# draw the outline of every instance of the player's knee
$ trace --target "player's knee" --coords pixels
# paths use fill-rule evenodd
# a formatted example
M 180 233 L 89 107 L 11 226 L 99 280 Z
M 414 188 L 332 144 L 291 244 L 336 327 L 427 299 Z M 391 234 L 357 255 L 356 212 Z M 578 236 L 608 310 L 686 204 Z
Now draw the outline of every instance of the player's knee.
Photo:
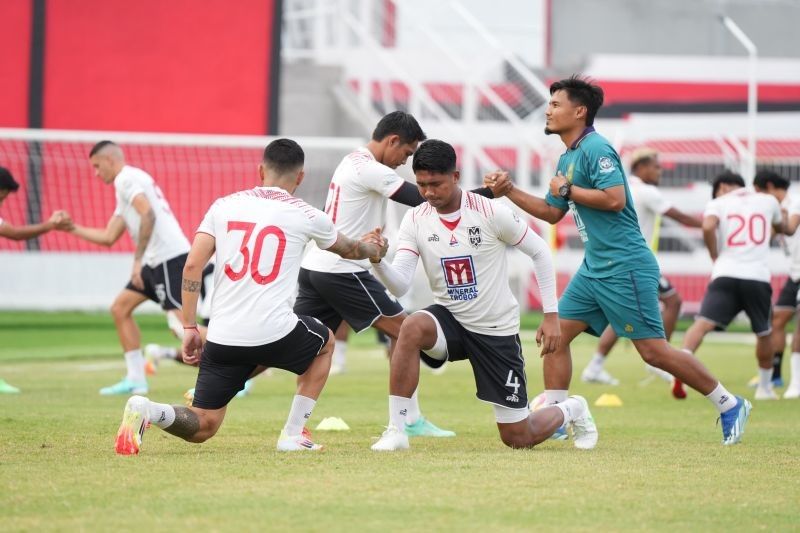
M 119 302 L 115 301 L 110 308 L 110 312 L 112 316 L 115 320 L 123 319 L 129 314 L 126 308 Z
M 423 347 L 423 339 L 427 336 L 436 335 L 435 325 L 427 317 L 416 315 L 410 315 L 403 323 L 400 330 L 400 339 L 413 345 L 419 348 Z
M 500 433 L 501 441 L 508 447 L 515 449 L 532 447 L 534 443 L 527 432 L 521 431 L 515 428 L 506 427 L 500 429 Z

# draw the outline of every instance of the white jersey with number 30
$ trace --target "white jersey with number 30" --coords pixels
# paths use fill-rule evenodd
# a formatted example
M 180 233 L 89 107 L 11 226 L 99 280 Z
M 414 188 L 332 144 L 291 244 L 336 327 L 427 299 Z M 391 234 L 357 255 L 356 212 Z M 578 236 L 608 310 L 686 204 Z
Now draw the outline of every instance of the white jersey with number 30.
M 519 306 L 509 287 L 508 278 L 507 245 L 517 245 L 529 230 L 526 224 L 506 206 L 469 192 L 463 191 L 460 216 L 456 226 L 452 229 L 441 219 L 439 213 L 427 202 L 407 212 L 401 224 L 398 237 L 397 251 L 404 249 L 416 254 L 421 258 L 436 303 L 446 307 L 467 330 L 480 334 L 500 336 L 517 334 L 519 330 Z
M 405 180 L 389 167 L 379 163 L 367 148 L 360 148 L 345 157 L 336 169 L 330 184 L 326 204 L 325 211 L 333 221 L 338 231 L 353 238 L 358 238 L 385 224 L 388 199 L 401 187 Z M 347 273 L 363 271 L 370 269 L 368 260 L 348 260 L 330 252 L 312 246 L 302 264 L 303 268 L 314 271 L 336 273 Z
M 214 289 L 208 333 L 208 341 L 231 346 L 257 346 L 279 340 L 289 333 L 297 325 L 297 317 L 292 310 L 291 301 L 296 291 L 298 275 L 303 252 L 309 240 L 314 240 L 321 249 L 331 248 L 337 239 L 337 232 L 328 216 L 282 189 L 273 187 L 257 187 L 221 198 L 214 202 L 197 230 L 215 237 L 216 253 L 214 279 Z
M 705 209 L 704 217 L 713 215 L 719 220 L 718 233 L 718 257 L 712 268 L 712 279 L 719 277 L 727 277 L 770 282 L 769 255 L 771 228 L 773 224 L 779 224 L 782 218 L 779 204 L 774 196 L 756 192 L 750 189 L 740 188 L 712 200 Z

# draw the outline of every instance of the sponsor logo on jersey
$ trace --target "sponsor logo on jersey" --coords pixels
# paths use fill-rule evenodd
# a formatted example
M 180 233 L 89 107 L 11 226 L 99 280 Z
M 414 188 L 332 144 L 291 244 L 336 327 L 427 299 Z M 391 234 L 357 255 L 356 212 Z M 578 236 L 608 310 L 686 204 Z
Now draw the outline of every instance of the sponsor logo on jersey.
M 439 236 L 437 234 L 433 234 L 428 237 L 428 242 L 439 242 L 440 240 Z
M 458 246 L 459 244 L 454 234 L 451 234 L 451 238 L 449 244 L 452 247 Z
M 469 241 L 470 245 L 475 248 L 478 248 L 482 242 L 480 227 L 475 226 L 473 227 L 467 227 L 468 231 Z
M 478 296 L 477 282 L 472 256 L 460 256 L 462 257 L 442 258 L 441 261 L 448 294 L 453 301 L 466 301 L 474 299 Z
M 605 174 L 613 171 L 615 167 L 613 161 L 608 157 L 604 156 L 599 158 L 598 163 L 599 168 L 599 172 Z
M 513 394 L 506 397 L 506 401 L 517 403 L 519 402 L 519 397 L 515 394 Z

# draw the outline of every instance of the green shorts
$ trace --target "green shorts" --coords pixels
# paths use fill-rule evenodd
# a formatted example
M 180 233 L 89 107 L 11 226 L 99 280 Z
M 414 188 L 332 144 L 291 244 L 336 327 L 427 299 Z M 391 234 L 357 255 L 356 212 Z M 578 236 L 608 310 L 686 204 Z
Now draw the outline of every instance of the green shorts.
M 665 338 L 665 334 L 659 304 L 659 270 L 626 271 L 606 278 L 590 278 L 579 273 L 574 276 L 559 301 L 559 314 L 561 318 L 581 321 L 589 324 L 586 332 L 598 337 L 610 323 L 618 336 L 632 339 Z

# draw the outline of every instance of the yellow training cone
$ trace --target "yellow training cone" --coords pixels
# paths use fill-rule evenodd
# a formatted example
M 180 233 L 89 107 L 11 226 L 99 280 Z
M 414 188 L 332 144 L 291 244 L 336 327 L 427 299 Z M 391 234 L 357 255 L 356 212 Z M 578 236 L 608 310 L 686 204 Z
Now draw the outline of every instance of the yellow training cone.
M 602 394 L 594 403 L 595 406 L 606 407 L 619 407 L 623 405 L 623 403 L 619 396 L 615 394 Z
M 338 417 L 326 417 L 316 426 L 315 430 L 328 431 L 346 431 L 350 429 L 344 420 Z

